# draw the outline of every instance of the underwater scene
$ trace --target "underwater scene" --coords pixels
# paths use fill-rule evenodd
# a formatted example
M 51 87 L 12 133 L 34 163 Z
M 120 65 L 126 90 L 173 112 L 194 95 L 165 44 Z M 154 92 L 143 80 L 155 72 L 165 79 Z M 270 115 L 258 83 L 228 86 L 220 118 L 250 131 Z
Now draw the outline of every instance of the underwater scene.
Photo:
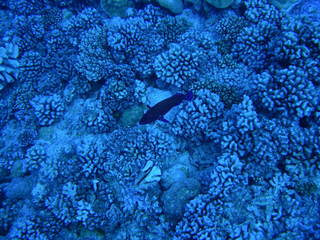
M 0 0 L 0 240 L 320 240 L 320 0 Z

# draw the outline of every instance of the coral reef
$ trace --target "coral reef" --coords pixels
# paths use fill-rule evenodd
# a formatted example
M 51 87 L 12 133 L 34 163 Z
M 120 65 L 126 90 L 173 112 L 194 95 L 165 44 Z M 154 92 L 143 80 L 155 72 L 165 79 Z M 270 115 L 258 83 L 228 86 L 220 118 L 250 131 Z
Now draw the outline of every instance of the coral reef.
M 24 169 L 27 171 L 32 171 L 37 169 L 40 168 L 41 164 L 46 160 L 47 156 L 44 146 L 38 145 L 34 145 L 34 146 L 28 149 L 24 160 Z
M 257 93 L 261 100 L 261 105 L 270 112 L 277 112 L 287 117 L 290 117 L 294 119 L 300 119 L 306 117 L 310 117 L 315 110 L 318 101 L 318 90 L 308 78 L 308 76 L 304 69 L 293 65 L 292 65 L 287 68 L 278 70 L 272 73 L 265 72 L 260 74 L 257 79 Z
M 180 88 L 186 88 L 192 79 L 196 79 L 197 70 L 199 63 L 199 57 L 197 53 L 192 52 L 192 51 L 175 44 L 176 45 L 172 45 L 168 51 L 157 56 L 154 63 L 155 72 L 160 81 Z
M 67 0 L 7 0 L 0 3 L 1 22 L 0 27 L 0 157 L 0 239 L 82 240 L 125 239 L 153 240 L 212 239 L 294 239 L 320 239 L 320 212 L 319 208 L 320 180 L 320 46 L 319 3 L 314 0 L 299 1 L 253 0 L 242 1 L 154 0 L 83 0 L 79 1 Z M 160 119 L 147 124 L 139 124 L 151 108 Z M 189 96 L 177 103 L 171 96 Z M 163 109 L 170 109 L 163 117 Z
M 34 109 L 34 113 L 38 119 L 38 123 L 42 126 L 47 126 L 52 124 L 63 116 L 64 110 L 65 108 L 63 100 L 59 95 L 54 95 L 50 96 L 37 96 L 31 100 L 31 104 Z
M 4 89 L 6 85 L 14 82 L 17 78 L 19 71 L 19 62 L 17 58 L 18 58 L 19 54 L 19 50 L 18 46 L 12 43 L 6 43 L 5 46 L 0 47 L 0 90 Z
M 96 9 L 91 7 L 86 7 L 76 15 L 71 15 L 70 17 L 66 17 L 62 23 L 62 30 L 66 33 L 68 42 L 73 46 L 77 48 L 80 46 L 80 43 L 82 39 L 81 36 L 95 25 L 98 25 L 102 23 L 101 18 Z
M 223 103 L 221 103 L 219 96 L 205 89 L 206 90 L 200 90 L 194 93 L 195 97 L 193 101 L 188 102 L 181 106 L 180 111 L 176 115 L 173 122 L 173 126 L 172 130 L 175 135 L 181 136 L 190 140 L 197 141 L 205 141 L 213 138 L 218 119 L 222 116 L 224 107 Z
M 109 65 L 111 65 L 110 57 L 107 50 L 107 34 L 105 29 L 97 26 L 88 31 L 83 35 L 83 39 L 79 45 L 80 51 L 80 55 L 79 53 L 77 63 L 75 66 L 78 72 L 80 73 L 90 81 L 95 81 L 93 82 L 99 81 L 105 78 L 108 72 Z
M 8 8 L 17 14 L 20 15 L 27 15 L 38 14 L 44 7 L 44 3 L 43 1 L 39 1 L 33 0 L 32 1 L 20 0 L 16 1 L 12 0 L 8 0 L 7 3 Z

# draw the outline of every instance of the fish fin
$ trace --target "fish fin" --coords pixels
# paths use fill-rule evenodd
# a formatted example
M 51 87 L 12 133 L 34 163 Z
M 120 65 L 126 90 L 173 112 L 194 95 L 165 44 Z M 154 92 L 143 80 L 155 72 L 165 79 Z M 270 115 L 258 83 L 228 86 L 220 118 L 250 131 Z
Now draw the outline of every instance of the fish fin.
M 157 120 L 159 120 L 166 123 L 171 123 L 169 121 L 162 116 Z
M 185 95 L 185 100 L 190 101 L 192 100 L 194 96 L 192 90 L 188 91 Z

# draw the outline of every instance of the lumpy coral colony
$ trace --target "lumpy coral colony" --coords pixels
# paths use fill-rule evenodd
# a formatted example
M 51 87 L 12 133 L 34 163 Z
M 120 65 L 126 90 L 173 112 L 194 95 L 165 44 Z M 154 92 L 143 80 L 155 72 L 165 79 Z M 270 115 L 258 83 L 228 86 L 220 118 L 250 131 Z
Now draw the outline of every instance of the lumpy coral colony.
M 315 0 L 198 0 L 133 0 L 31 0 L 6 0 L 0 2 L 0 135 L 0 239 L 27 240 L 123 240 L 128 239 L 151 240 L 189 240 L 214 239 L 247 240 L 320 239 L 320 3 Z

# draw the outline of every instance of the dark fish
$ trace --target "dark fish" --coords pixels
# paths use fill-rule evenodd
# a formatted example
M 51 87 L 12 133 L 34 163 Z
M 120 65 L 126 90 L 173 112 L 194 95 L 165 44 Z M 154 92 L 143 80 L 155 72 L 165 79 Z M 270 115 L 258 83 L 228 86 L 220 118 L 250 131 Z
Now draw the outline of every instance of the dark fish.
M 193 95 L 192 91 L 190 91 L 185 94 L 178 93 L 168 98 L 163 100 L 152 107 L 149 107 L 148 111 L 144 114 L 139 122 L 141 124 L 148 124 L 153 122 L 157 120 L 162 120 L 160 121 L 168 122 L 164 117 L 164 115 L 168 112 L 174 107 L 178 105 L 185 100 L 192 100 L 193 96 Z

